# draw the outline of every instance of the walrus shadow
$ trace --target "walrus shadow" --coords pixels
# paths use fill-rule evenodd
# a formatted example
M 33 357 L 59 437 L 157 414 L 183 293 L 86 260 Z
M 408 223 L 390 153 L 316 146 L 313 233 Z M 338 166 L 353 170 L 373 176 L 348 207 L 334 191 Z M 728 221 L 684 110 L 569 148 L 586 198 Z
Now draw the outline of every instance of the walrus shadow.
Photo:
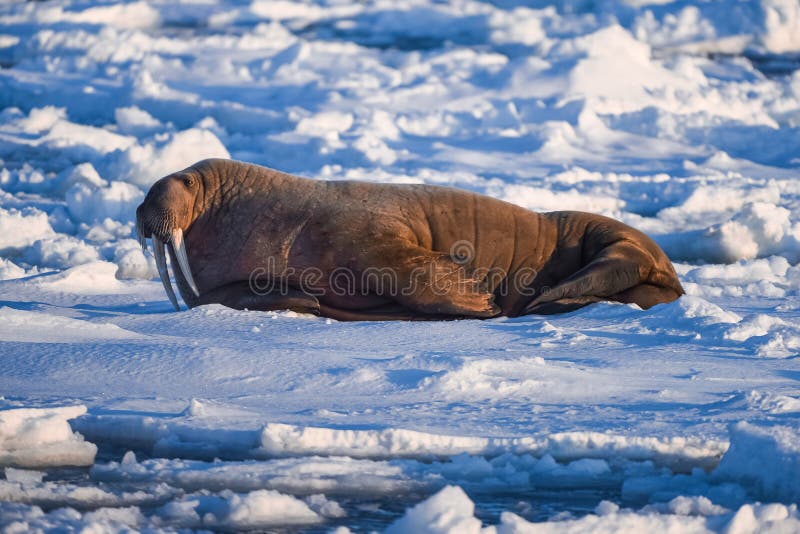
M 407 369 L 399 369 L 391 370 L 386 372 L 386 377 L 389 382 L 398 387 L 405 389 L 414 389 L 419 387 L 424 379 L 444 374 L 444 371 L 433 371 L 416 368 L 409 368 Z
M 76 310 L 82 312 L 87 318 L 115 317 L 125 315 L 147 315 L 165 313 L 174 313 L 172 307 L 168 302 L 154 301 L 143 303 L 101 306 L 103 305 L 80 304 L 64 307 L 45 302 L 33 300 L 29 301 L 23 300 L 16 301 L 10 300 L 0 300 L 0 308 L 7 307 L 18 311 L 39 312 L 46 313 L 50 310 L 55 308 Z
M 178 412 L 161 412 L 145 410 L 118 409 L 114 409 L 98 407 L 91 407 L 86 415 L 91 416 L 124 416 L 147 417 L 158 418 L 160 419 L 181 417 L 185 415 L 184 411 Z
M 719 340 L 713 338 L 709 339 L 703 338 L 697 339 L 694 334 L 687 333 L 683 334 L 676 334 L 661 332 L 616 332 L 594 331 L 581 331 L 584 335 L 598 339 L 605 339 L 619 341 L 623 343 L 632 350 L 646 348 L 662 347 L 672 344 L 679 344 L 684 345 L 688 342 L 703 347 L 719 350 Z M 725 359 L 738 358 L 732 352 L 741 352 L 741 359 L 752 359 L 751 351 L 744 347 L 737 349 L 736 345 L 726 347 L 719 355 L 711 352 L 707 355 L 712 357 Z
M 174 313 L 172 306 L 166 301 L 150 301 L 146 302 L 131 304 L 109 305 L 76 304 L 68 308 L 83 312 L 89 317 L 93 318 L 118 316 L 125 315 L 151 315 L 165 313 Z
M 800 371 L 788 370 L 776 370 L 775 373 L 776 375 L 796 381 L 800 382 Z M 800 356 L 794 356 L 793 359 L 800 357 Z
M 355 43 L 363 47 L 383 50 L 390 49 L 406 51 L 426 51 L 445 47 L 449 43 L 464 45 L 475 45 L 487 43 L 491 30 L 487 14 L 453 15 L 422 6 L 406 9 L 388 9 L 375 13 L 369 12 L 356 14 L 347 18 L 353 23 L 346 26 L 339 24 L 340 19 L 334 18 L 315 21 L 292 32 L 301 37 L 327 40 L 331 38 Z M 461 31 L 449 31 L 444 35 L 428 32 L 393 30 L 375 32 L 374 28 L 383 26 L 387 20 L 405 22 L 400 27 L 419 28 L 415 21 L 424 21 L 433 27 L 448 28 L 459 28 Z
M 0 300 L 0 308 L 7 307 L 20 311 L 30 311 L 34 312 L 38 311 L 42 311 L 52 307 L 54 305 L 43 302 L 35 301 L 20 301 Z
M 694 404 L 686 402 L 654 401 L 641 401 L 643 402 L 623 403 L 602 403 L 594 404 L 593 407 L 599 411 L 608 409 L 641 414 L 649 412 L 654 413 L 660 412 L 689 411 L 695 411 L 701 414 L 710 415 L 717 413 L 725 413 L 724 409 L 718 407 L 714 409 L 721 401 L 717 401 L 707 404 Z

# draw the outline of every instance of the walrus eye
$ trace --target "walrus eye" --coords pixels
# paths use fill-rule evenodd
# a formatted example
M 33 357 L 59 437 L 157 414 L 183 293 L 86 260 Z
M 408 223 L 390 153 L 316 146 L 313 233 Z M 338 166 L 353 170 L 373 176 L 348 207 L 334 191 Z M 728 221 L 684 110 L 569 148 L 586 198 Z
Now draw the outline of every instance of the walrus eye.
M 194 184 L 194 179 L 191 177 L 184 177 L 183 180 L 184 185 L 187 187 L 192 187 Z

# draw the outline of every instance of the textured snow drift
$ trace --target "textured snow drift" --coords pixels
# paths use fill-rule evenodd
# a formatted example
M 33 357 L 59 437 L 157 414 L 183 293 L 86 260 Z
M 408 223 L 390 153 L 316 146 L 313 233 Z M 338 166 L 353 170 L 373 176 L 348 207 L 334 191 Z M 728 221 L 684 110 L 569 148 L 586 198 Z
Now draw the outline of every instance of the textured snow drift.
M 796 532 L 800 494 L 800 154 L 800 8 L 795 0 L 482 2 L 475 0 L 341 3 L 268 0 L 204 2 L 55 0 L 3 3 L 0 10 L 0 461 L 0 529 L 6 531 L 245 530 L 448 532 Z M 428 183 L 466 188 L 537 210 L 580 209 L 613 216 L 652 235 L 674 261 L 688 295 L 644 312 L 633 306 L 598 304 L 564 316 L 414 324 L 342 323 L 291 313 L 255 313 L 210 306 L 173 314 L 157 279 L 153 258 L 142 253 L 133 233 L 134 209 L 157 178 L 206 157 L 233 157 L 315 178 Z

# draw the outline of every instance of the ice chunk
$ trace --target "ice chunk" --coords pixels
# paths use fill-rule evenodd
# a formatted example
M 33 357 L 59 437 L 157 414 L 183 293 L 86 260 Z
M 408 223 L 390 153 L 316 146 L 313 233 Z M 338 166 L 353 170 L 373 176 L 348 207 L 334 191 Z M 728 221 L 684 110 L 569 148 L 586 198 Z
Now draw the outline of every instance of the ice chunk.
M 84 241 L 68 235 L 59 234 L 55 237 L 37 240 L 28 248 L 23 257 L 28 263 L 42 267 L 64 269 L 90 263 L 99 260 L 99 254 L 93 246 Z
M 114 251 L 114 262 L 118 267 L 114 277 L 121 280 L 126 279 L 137 279 L 148 280 L 157 276 L 157 269 L 153 257 L 149 255 L 145 255 L 137 241 L 132 239 L 126 239 L 119 242 Z
M 52 291 L 90 295 L 123 294 L 136 292 L 136 288 L 119 280 L 116 276 L 119 267 L 113 263 L 102 261 L 93 261 L 66 270 L 58 273 L 37 278 L 32 282 L 46 291 Z
M 230 154 L 216 135 L 208 130 L 195 128 L 168 135 L 166 141 L 158 141 L 142 145 L 138 144 L 129 148 L 122 153 L 113 167 L 115 171 L 126 180 L 141 187 L 147 188 L 160 178 L 174 172 L 181 170 L 198 161 L 208 158 L 229 158 Z
M 144 134 L 163 127 L 162 123 L 147 112 L 135 106 L 130 107 L 121 107 L 116 109 L 114 115 L 121 132 L 137 135 Z
M 0 280 L 7 280 L 24 277 L 26 273 L 25 269 L 21 268 L 10 260 L 4 258 L 0 258 Z
M 730 427 L 730 446 L 713 475 L 716 479 L 736 481 L 751 489 L 759 498 L 768 501 L 797 502 L 800 498 L 800 432 L 796 426 L 757 426 L 744 421 Z
M 78 222 L 91 223 L 108 218 L 119 221 L 134 221 L 136 208 L 144 198 L 144 194 L 138 187 L 124 182 L 115 181 L 106 186 L 97 186 L 80 183 L 73 185 L 66 193 L 66 201 L 68 210 L 73 219 Z
M 0 251 L 5 251 L 9 249 L 22 249 L 29 246 L 37 240 L 56 235 L 45 213 L 36 208 L 10 209 L 0 208 Z
M 403 517 L 396 521 L 386 530 L 386 534 L 405 534 L 409 533 L 430 534 L 480 534 L 482 529 L 482 522 L 474 516 L 475 505 L 459 486 L 446 486 L 436 494 L 406 511 Z
M 77 466 L 92 465 L 98 448 L 93 444 L 85 441 L 81 435 L 72 431 L 68 421 L 86 413 L 86 406 L 75 406 L 55 408 L 27 408 L 0 410 L 0 465 L 36 468 L 59 466 Z
M 202 499 L 197 511 L 203 519 L 203 525 L 231 529 L 256 529 L 277 525 L 300 524 L 312 524 L 321 522 L 322 518 L 316 513 L 304 502 L 292 496 L 269 490 L 258 490 L 242 495 L 225 490 L 220 494 L 223 499 Z
M 782 255 L 795 263 L 800 257 L 800 225 L 792 223 L 789 210 L 771 203 L 758 202 L 745 205 L 730 221 L 703 229 L 658 236 L 657 240 L 671 258 L 682 260 L 701 260 L 713 263 L 731 263 L 741 259 L 748 259 L 773 255 Z

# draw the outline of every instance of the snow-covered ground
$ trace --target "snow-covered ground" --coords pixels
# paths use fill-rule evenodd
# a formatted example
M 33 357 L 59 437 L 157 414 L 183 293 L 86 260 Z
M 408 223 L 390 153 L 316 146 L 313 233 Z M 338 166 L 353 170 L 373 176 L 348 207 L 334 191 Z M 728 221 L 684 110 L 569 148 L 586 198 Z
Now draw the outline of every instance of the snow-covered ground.
M 482 532 L 797 532 L 800 528 L 800 21 L 797 0 L 410 1 L 153 1 L 54 0 L 0 5 L 0 467 L 0 528 L 13 532 L 55 529 L 295 529 L 301 531 Z M 206 157 L 232 157 L 311 177 L 444 184 L 470 189 L 538 210 L 579 209 L 611 215 L 650 233 L 674 260 L 688 294 L 677 302 L 647 310 L 601 303 L 564 316 L 429 323 L 343 323 L 291 313 L 253 313 L 211 306 L 175 313 L 132 233 L 133 211 L 155 179 Z

